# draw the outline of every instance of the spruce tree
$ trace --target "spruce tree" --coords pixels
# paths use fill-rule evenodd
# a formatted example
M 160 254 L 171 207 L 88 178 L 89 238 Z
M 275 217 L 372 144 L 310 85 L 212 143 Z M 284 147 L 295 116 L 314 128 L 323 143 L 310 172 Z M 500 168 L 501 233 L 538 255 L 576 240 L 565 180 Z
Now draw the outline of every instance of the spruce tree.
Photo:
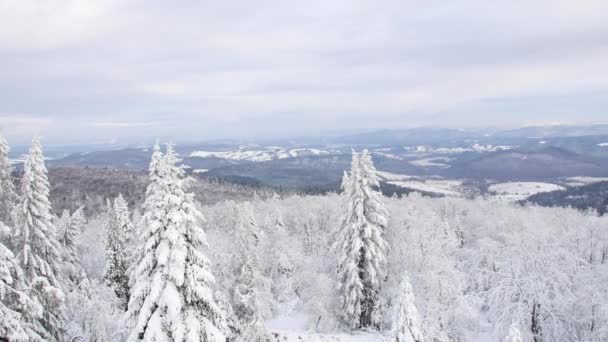
M 130 221 L 128 207 L 121 194 L 113 202 L 107 201 L 108 210 L 106 227 L 105 232 L 105 262 L 104 279 L 107 285 L 111 287 L 119 298 L 125 303 L 125 309 L 129 296 L 129 287 L 128 264 L 129 260 L 128 245 L 128 239 L 132 226 Z
M 400 296 L 397 309 L 397 313 L 394 332 L 396 342 L 424 342 L 419 315 L 415 304 L 413 290 L 411 285 L 407 277 L 404 277 L 401 286 Z
M 338 258 L 338 276 L 341 311 L 341 316 L 346 325 L 353 329 L 375 329 L 379 328 L 381 314 L 378 307 L 380 284 L 385 273 L 386 257 L 388 246 L 384 238 L 384 232 L 388 224 L 389 214 L 381 200 L 381 195 L 378 189 L 379 181 L 370 156 L 366 150 L 359 154 L 353 152 L 350 174 L 344 176 L 342 185 L 343 191 L 344 211 L 334 247 Z
M 12 177 L 12 168 L 8 157 L 10 150 L 9 146 L 5 139 L 0 135 L 0 222 L 3 222 L 8 225 L 15 224 L 13 214 L 18 201 L 18 197 L 15 188 Z
M 259 261 L 257 251 L 258 244 L 262 233 L 255 221 L 253 214 L 253 207 L 248 203 L 244 203 L 237 206 L 237 225 L 235 228 L 237 246 L 239 253 L 239 259 L 236 279 L 232 294 L 233 309 L 239 325 L 240 335 L 239 340 L 247 342 L 260 342 L 269 340 L 269 333 L 263 324 L 262 293 L 265 283 L 260 271 Z
M 86 277 L 80 264 L 76 241 L 77 237 L 82 231 L 86 220 L 83 211 L 83 207 L 79 207 L 71 216 L 66 209 L 63 213 L 56 226 L 58 231 L 58 240 L 61 247 L 63 276 L 68 290 L 72 290 L 79 285 L 82 280 Z
M 211 287 L 215 281 L 211 271 L 209 261 L 203 252 L 206 245 L 206 235 L 201 226 L 202 215 L 195 206 L 193 194 L 185 191 L 183 170 L 176 165 L 178 160 L 172 147 L 168 147 L 165 156 L 150 167 L 150 184 L 147 189 L 144 218 L 145 223 L 140 240 L 143 245 L 142 255 L 135 269 L 133 280 L 134 284 L 128 307 L 128 313 L 132 326 L 128 341 L 225 342 L 227 330 L 224 316 L 214 299 Z
M 22 199 L 19 212 L 19 223 L 16 228 L 15 237 L 17 259 L 24 272 L 26 282 L 33 288 L 32 297 L 45 308 L 41 317 L 37 318 L 32 315 L 26 315 L 25 319 L 33 325 L 33 329 L 46 341 L 61 341 L 63 333 L 63 319 L 62 315 L 63 299 L 62 283 L 58 277 L 61 258 L 59 244 L 56 238 L 56 232 L 52 221 L 51 208 L 49 197 L 49 184 L 41 146 L 39 139 L 34 139 L 27 158 L 24 164 L 24 171 L 22 181 Z
M 13 254 L 4 244 L 0 243 L 0 335 L 10 341 L 15 341 L 42 340 L 41 336 L 31 329 L 31 325 L 24 318 L 22 313 L 26 312 L 33 317 L 40 317 L 42 311 L 42 307 L 32 300 L 24 289 L 27 287 L 24 281 L 24 275 L 19 265 L 16 261 Z M 0 221 L 0 236 L 5 237 L 9 232 L 9 228 Z

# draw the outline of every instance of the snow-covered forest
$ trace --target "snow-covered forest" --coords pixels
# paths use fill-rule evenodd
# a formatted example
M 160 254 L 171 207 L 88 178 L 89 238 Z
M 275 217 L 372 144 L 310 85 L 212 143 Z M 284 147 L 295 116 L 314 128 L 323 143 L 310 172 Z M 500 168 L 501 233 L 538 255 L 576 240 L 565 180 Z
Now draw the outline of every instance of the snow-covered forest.
M 154 146 L 143 203 L 131 204 L 119 195 L 92 209 L 81 203 L 62 204 L 72 210 L 54 208 L 41 143 L 35 138 L 21 172 L 15 173 L 8 159 L 9 145 L 0 137 L 0 336 L 12 341 L 242 341 L 246 342 L 389 341 L 403 342 L 492 341 L 608 341 L 608 217 L 566 208 L 546 208 L 481 198 L 430 198 L 415 194 L 389 198 L 382 195 L 371 155 L 365 151 L 353 152 L 351 169 L 343 175 L 342 192 L 322 196 L 268 195 L 202 204 L 192 193 L 197 181 L 186 175 L 172 146 Z

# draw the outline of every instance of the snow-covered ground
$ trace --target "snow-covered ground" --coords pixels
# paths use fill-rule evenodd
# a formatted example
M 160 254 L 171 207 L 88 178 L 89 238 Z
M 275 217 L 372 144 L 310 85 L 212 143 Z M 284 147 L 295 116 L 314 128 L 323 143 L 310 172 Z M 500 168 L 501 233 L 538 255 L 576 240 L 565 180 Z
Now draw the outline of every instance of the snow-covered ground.
M 604 142 L 606 143 L 601 143 L 597 144 L 597 146 L 602 147 L 608 147 L 608 142 Z
M 439 194 L 452 197 L 463 197 L 463 182 L 460 180 L 451 180 L 443 179 L 438 176 L 433 176 L 423 179 L 414 176 L 385 172 L 378 172 L 379 177 L 389 184 L 392 184 L 403 188 L 407 188 L 418 191 Z
M 538 182 L 507 182 L 490 185 L 489 188 L 490 192 L 494 193 L 493 198 L 496 199 L 511 201 L 515 201 L 522 200 L 532 195 L 539 193 L 560 190 L 565 190 L 565 188 L 557 184 Z
M 478 152 L 483 153 L 488 152 L 492 152 L 511 149 L 511 146 L 502 146 L 486 145 L 474 144 L 467 147 L 440 147 L 434 148 L 430 146 L 421 145 L 414 148 L 404 147 L 404 149 L 413 151 L 417 153 L 422 153 L 426 154 L 430 153 L 435 154 L 459 154 L 467 152 Z
M 436 157 L 434 158 L 428 158 L 411 161 L 410 164 L 421 167 L 431 167 L 448 168 L 451 166 L 445 163 L 450 161 L 450 158 L 444 157 Z
M 608 177 L 587 177 L 580 176 L 576 177 L 571 177 L 567 179 L 566 185 L 571 186 L 579 186 L 601 182 L 608 181 Z
M 362 333 L 362 332 L 350 334 L 345 333 L 323 334 L 311 332 L 307 329 L 308 316 L 301 313 L 292 313 L 288 315 L 283 315 L 271 320 L 267 321 L 266 325 L 277 342 L 366 342 L 378 342 L 391 341 L 390 338 L 379 333 Z
M 195 151 L 190 153 L 190 157 L 195 157 L 206 158 L 213 157 L 234 160 L 244 160 L 257 162 L 268 161 L 276 159 L 294 158 L 296 157 L 314 155 L 325 155 L 331 153 L 327 151 L 318 149 L 306 148 L 285 149 L 278 147 L 270 147 L 270 148 L 259 150 L 245 150 L 241 149 L 232 151 Z

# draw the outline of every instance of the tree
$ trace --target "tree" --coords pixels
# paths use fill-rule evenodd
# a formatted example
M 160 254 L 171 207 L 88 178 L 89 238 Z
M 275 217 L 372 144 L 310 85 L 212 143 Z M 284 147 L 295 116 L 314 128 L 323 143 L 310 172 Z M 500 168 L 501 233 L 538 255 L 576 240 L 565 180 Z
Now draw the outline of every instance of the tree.
M 160 188 L 163 183 L 161 180 L 161 165 L 163 161 L 163 155 L 157 142 L 153 147 L 153 151 L 151 158 L 148 175 L 149 179 L 149 184 L 146 189 L 145 200 L 143 206 L 144 216 L 146 212 L 151 215 L 157 211 L 156 205 L 162 200 L 158 197 L 164 194 L 163 189 Z M 128 270 L 129 278 L 129 286 L 133 288 L 136 278 L 136 271 L 140 261 L 143 259 L 146 248 L 146 217 L 142 216 L 137 225 L 134 242 L 134 251 L 131 256 L 131 262 Z M 108 208 L 111 206 L 108 202 Z M 108 214 L 109 218 L 112 215 Z
M 515 323 L 510 326 L 508 334 L 505 338 L 504 342 L 522 342 L 521 332 L 520 331 L 516 323 Z
M 260 267 L 257 252 L 258 243 L 262 234 L 254 219 L 252 206 L 248 203 L 244 203 L 237 207 L 237 219 L 235 231 L 240 260 L 237 271 L 237 276 L 232 293 L 232 299 L 234 312 L 240 327 L 240 340 L 248 342 L 259 342 L 269 340 L 269 334 L 263 323 L 263 302 L 262 297 L 264 292 L 265 282 L 260 272 Z
M 227 329 L 224 316 L 214 299 L 211 287 L 215 281 L 211 271 L 209 261 L 202 250 L 207 246 L 206 235 L 200 224 L 204 218 L 194 204 L 193 194 L 185 192 L 183 170 L 176 165 L 179 159 L 170 145 L 161 160 L 153 160 L 150 168 L 151 182 L 147 190 L 144 218 L 145 224 L 140 243 L 144 243 L 143 253 L 135 270 L 134 283 L 128 307 L 128 315 L 132 321 L 132 327 L 128 341 L 178 341 L 225 342 Z
M 389 247 L 384 239 L 384 232 L 388 223 L 389 215 L 381 199 L 381 195 L 378 189 L 379 181 L 369 153 L 364 151 L 360 154 L 353 152 L 350 175 L 345 173 L 342 185 L 344 206 L 344 211 L 334 247 L 338 257 L 338 278 L 342 320 L 352 329 L 378 329 L 380 322 L 380 315 L 378 308 L 380 282 L 385 272 L 386 256 Z
M 58 276 L 61 257 L 59 244 L 56 238 L 56 232 L 52 221 L 51 208 L 49 197 L 49 184 L 41 146 L 39 139 L 34 139 L 27 158 L 24 164 L 24 172 L 22 180 L 22 200 L 19 213 L 19 222 L 17 226 L 15 239 L 16 243 L 17 259 L 24 272 L 26 281 L 33 289 L 33 298 L 45 308 L 43 314 L 39 319 L 30 314 L 26 315 L 26 320 L 34 325 L 34 330 L 47 341 L 61 341 L 63 333 L 63 324 L 62 309 L 64 296 Z
M 4 138 L 0 135 L 0 221 L 10 225 L 14 223 L 14 216 L 13 218 L 14 209 L 18 201 L 18 197 L 15 188 L 11 175 L 12 169 L 8 156 L 10 151 L 8 144 Z
M 415 305 L 413 290 L 411 285 L 407 277 L 404 277 L 401 287 L 401 291 L 397 311 L 395 330 L 395 342 L 423 342 L 424 340 L 418 311 Z
M 114 289 L 116 294 L 125 304 L 125 309 L 129 298 L 129 280 L 128 269 L 129 255 L 128 250 L 130 234 L 133 228 L 130 220 L 128 206 L 120 193 L 113 204 L 108 200 L 108 215 L 105 234 L 106 260 L 106 264 L 104 272 L 104 279 L 107 285 Z
M 63 213 L 56 226 L 58 231 L 58 241 L 61 247 L 61 254 L 63 266 L 63 276 L 70 291 L 74 289 L 86 276 L 80 264 L 78 254 L 76 240 L 77 236 L 82 232 L 86 220 L 83 211 L 83 207 L 79 207 L 71 216 L 66 209 Z
M 14 255 L 7 247 L 0 243 L 0 336 L 4 337 L 10 340 L 21 341 L 25 341 L 29 339 L 36 340 L 42 339 L 36 332 L 31 330 L 30 324 L 25 321 L 22 314 L 24 312 L 28 312 L 34 317 L 39 317 L 42 312 L 42 308 L 30 298 L 29 294 L 24 290 L 26 287 L 22 270 L 14 259 Z M 4 237 L 9 232 L 9 228 L 0 221 L 0 236 Z

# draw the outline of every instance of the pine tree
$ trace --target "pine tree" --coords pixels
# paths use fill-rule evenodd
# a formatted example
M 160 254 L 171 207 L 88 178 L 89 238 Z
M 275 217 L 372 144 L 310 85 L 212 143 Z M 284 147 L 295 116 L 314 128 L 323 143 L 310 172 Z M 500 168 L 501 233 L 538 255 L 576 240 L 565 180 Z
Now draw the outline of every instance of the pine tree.
M 160 173 L 162 168 L 161 165 L 163 161 L 163 155 L 157 142 L 153 147 L 153 151 L 150 162 L 148 175 L 149 177 L 149 184 L 146 189 L 145 200 L 143 206 L 143 214 L 148 213 L 155 213 L 157 209 L 156 206 L 160 201 L 159 196 L 163 196 L 163 192 L 160 187 L 162 183 Z M 143 258 L 145 253 L 146 245 L 146 217 L 142 216 L 136 225 L 133 244 L 134 250 L 130 257 L 130 263 L 128 271 L 129 279 L 129 287 L 133 289 L 136 279 L 136 271 L 137 267 Z
M 379 182 L 371 157 L 366 150 L 359 154 L 353 152 L 350 175 L 345 173 L 342 184 L 344 205 L 345 209 L 334 247 L 338 256 L 338 277 L 342 319 L 352 329 L 362 329 L 379 328 L 381 315 L 378 309 L 380 282 L 385 273 L 386 255 L 389 247 L 384 239 L 384 232 L 387 226 L 389 215 L 381 200 L 381 193 L 377 190 Z
M 27 312 L 33 317 L 40 317 L 42 312 L 42 308 L 30 298 L 27 292 L 23 290 L 26 286 L 23 273 L 19 265 L 14 258 L 14 254 L 4 245 L 0 242 L 0 336 L 12 341 L 43 340 L 40 336 L 31 330 L 31 325 L 26 322 L 22 314 L 23 312 Z M 5 237 L 9 232 L 9 228 L 0 221 L 0 236 Z
M 398 304 L 396 320 L 394 332 L 396 342 L 424 342 L 419 315 L 415 304 L 413 290 L 411 285 L 405 276 L 402 282 L 400 296 Z
M 118 298 L 122 299 L 125 304 L 125 308 L 128 302 L 130 289 L 129 288 L 129 276 L 128 271 L 129 255 L 128 250 L 130 234 L 133 228 L 129 216 L 129 209 L 121 194 L 114 200 L 113 206 L 108 200 L 108 220 L 105 232 L 106 262 L 104 273 L 104 279 L 109 286 L 114 290 Z
M 13 213 L 18 201 L 18 197 L 15 188 L 11 174 L 12 172 L 12 168 L 8 157 L 10 150 L 8 144 L 4 138 L 0 135 L 0 222 L 10 225 L 14 223 Z
M 47 341 L 61 341 L 63 332 L 63 323 L 62 310 L 64 293 L 61 288 L 62 284 L 58 277 L 61 257 L 55 229 L 52 221 L 51 208 L 49 197 L 49 184 L 41 146 L 38 139 L 34 139 L 27 159 L 24 165 L 24 172 L 22 180 L 22 201 L 20 205 L 19 220 L 15 236 L 17 259 L 24 272 L 25 279 L 33 288 L 32 297 L 44 307 L 44 313 L 39 319 L 31 315 L 26 315 L 26 320 L 32 324 L 35 331 Z
M 80 264 L 76 242 L 77 237 L 82 231 L 86 220 L 83 211 L 83 207 L 79 207 L 71 216 L 66 209 L 63 213 L 56 226 L 58 231 L 58 240 L 61 247 L 61 254 L 63 266 L 63 279 L 65 280 L 68 290 L 74 290 L 86 276 L 83 269 Z
M 140 243 L 144 244 L 143 252 L 134 273 L 134 284 L 128 307 L 128 314 L 132 321 L 132 328 L 128 341 L 160 341 L 225 342 L 227 329 L 224 316 L 214 299 L 211 287 L 215 281 L 210 269 L 210 264 L 202 249 L 206 247 L 206 235 L 201 226 L 202 214 L 195 208 L 193 194 L 185 192 L 183 170 L 176 165 L 178 161 L 173 148 L 169 146 L 165 155 L 161 160 L 153 160 L 150 170 L 151 175 L 146 198 L 144 218 L 145 224 Z
M 510 326 L 508 334 L 505 338 L 504 342 L 522 342 L 522 340 L 521 333 L 516 323 L 514 323 Z
M 252 206 L 248 203 L 244 203 L 237 207 L 237 226 L 235 230 L 240 262 L 238 263 L 237 276 L 232 294 L 233 309 L 239 325 L 240 335 L 239 340 L 247 342 L 259 342 L 269 340 L 269 334 L 263 323 L 262 294 L 265 282 L 260 272 L 260 267 L 257 252 L 257 247 L 262 234 L 254 219 Z

